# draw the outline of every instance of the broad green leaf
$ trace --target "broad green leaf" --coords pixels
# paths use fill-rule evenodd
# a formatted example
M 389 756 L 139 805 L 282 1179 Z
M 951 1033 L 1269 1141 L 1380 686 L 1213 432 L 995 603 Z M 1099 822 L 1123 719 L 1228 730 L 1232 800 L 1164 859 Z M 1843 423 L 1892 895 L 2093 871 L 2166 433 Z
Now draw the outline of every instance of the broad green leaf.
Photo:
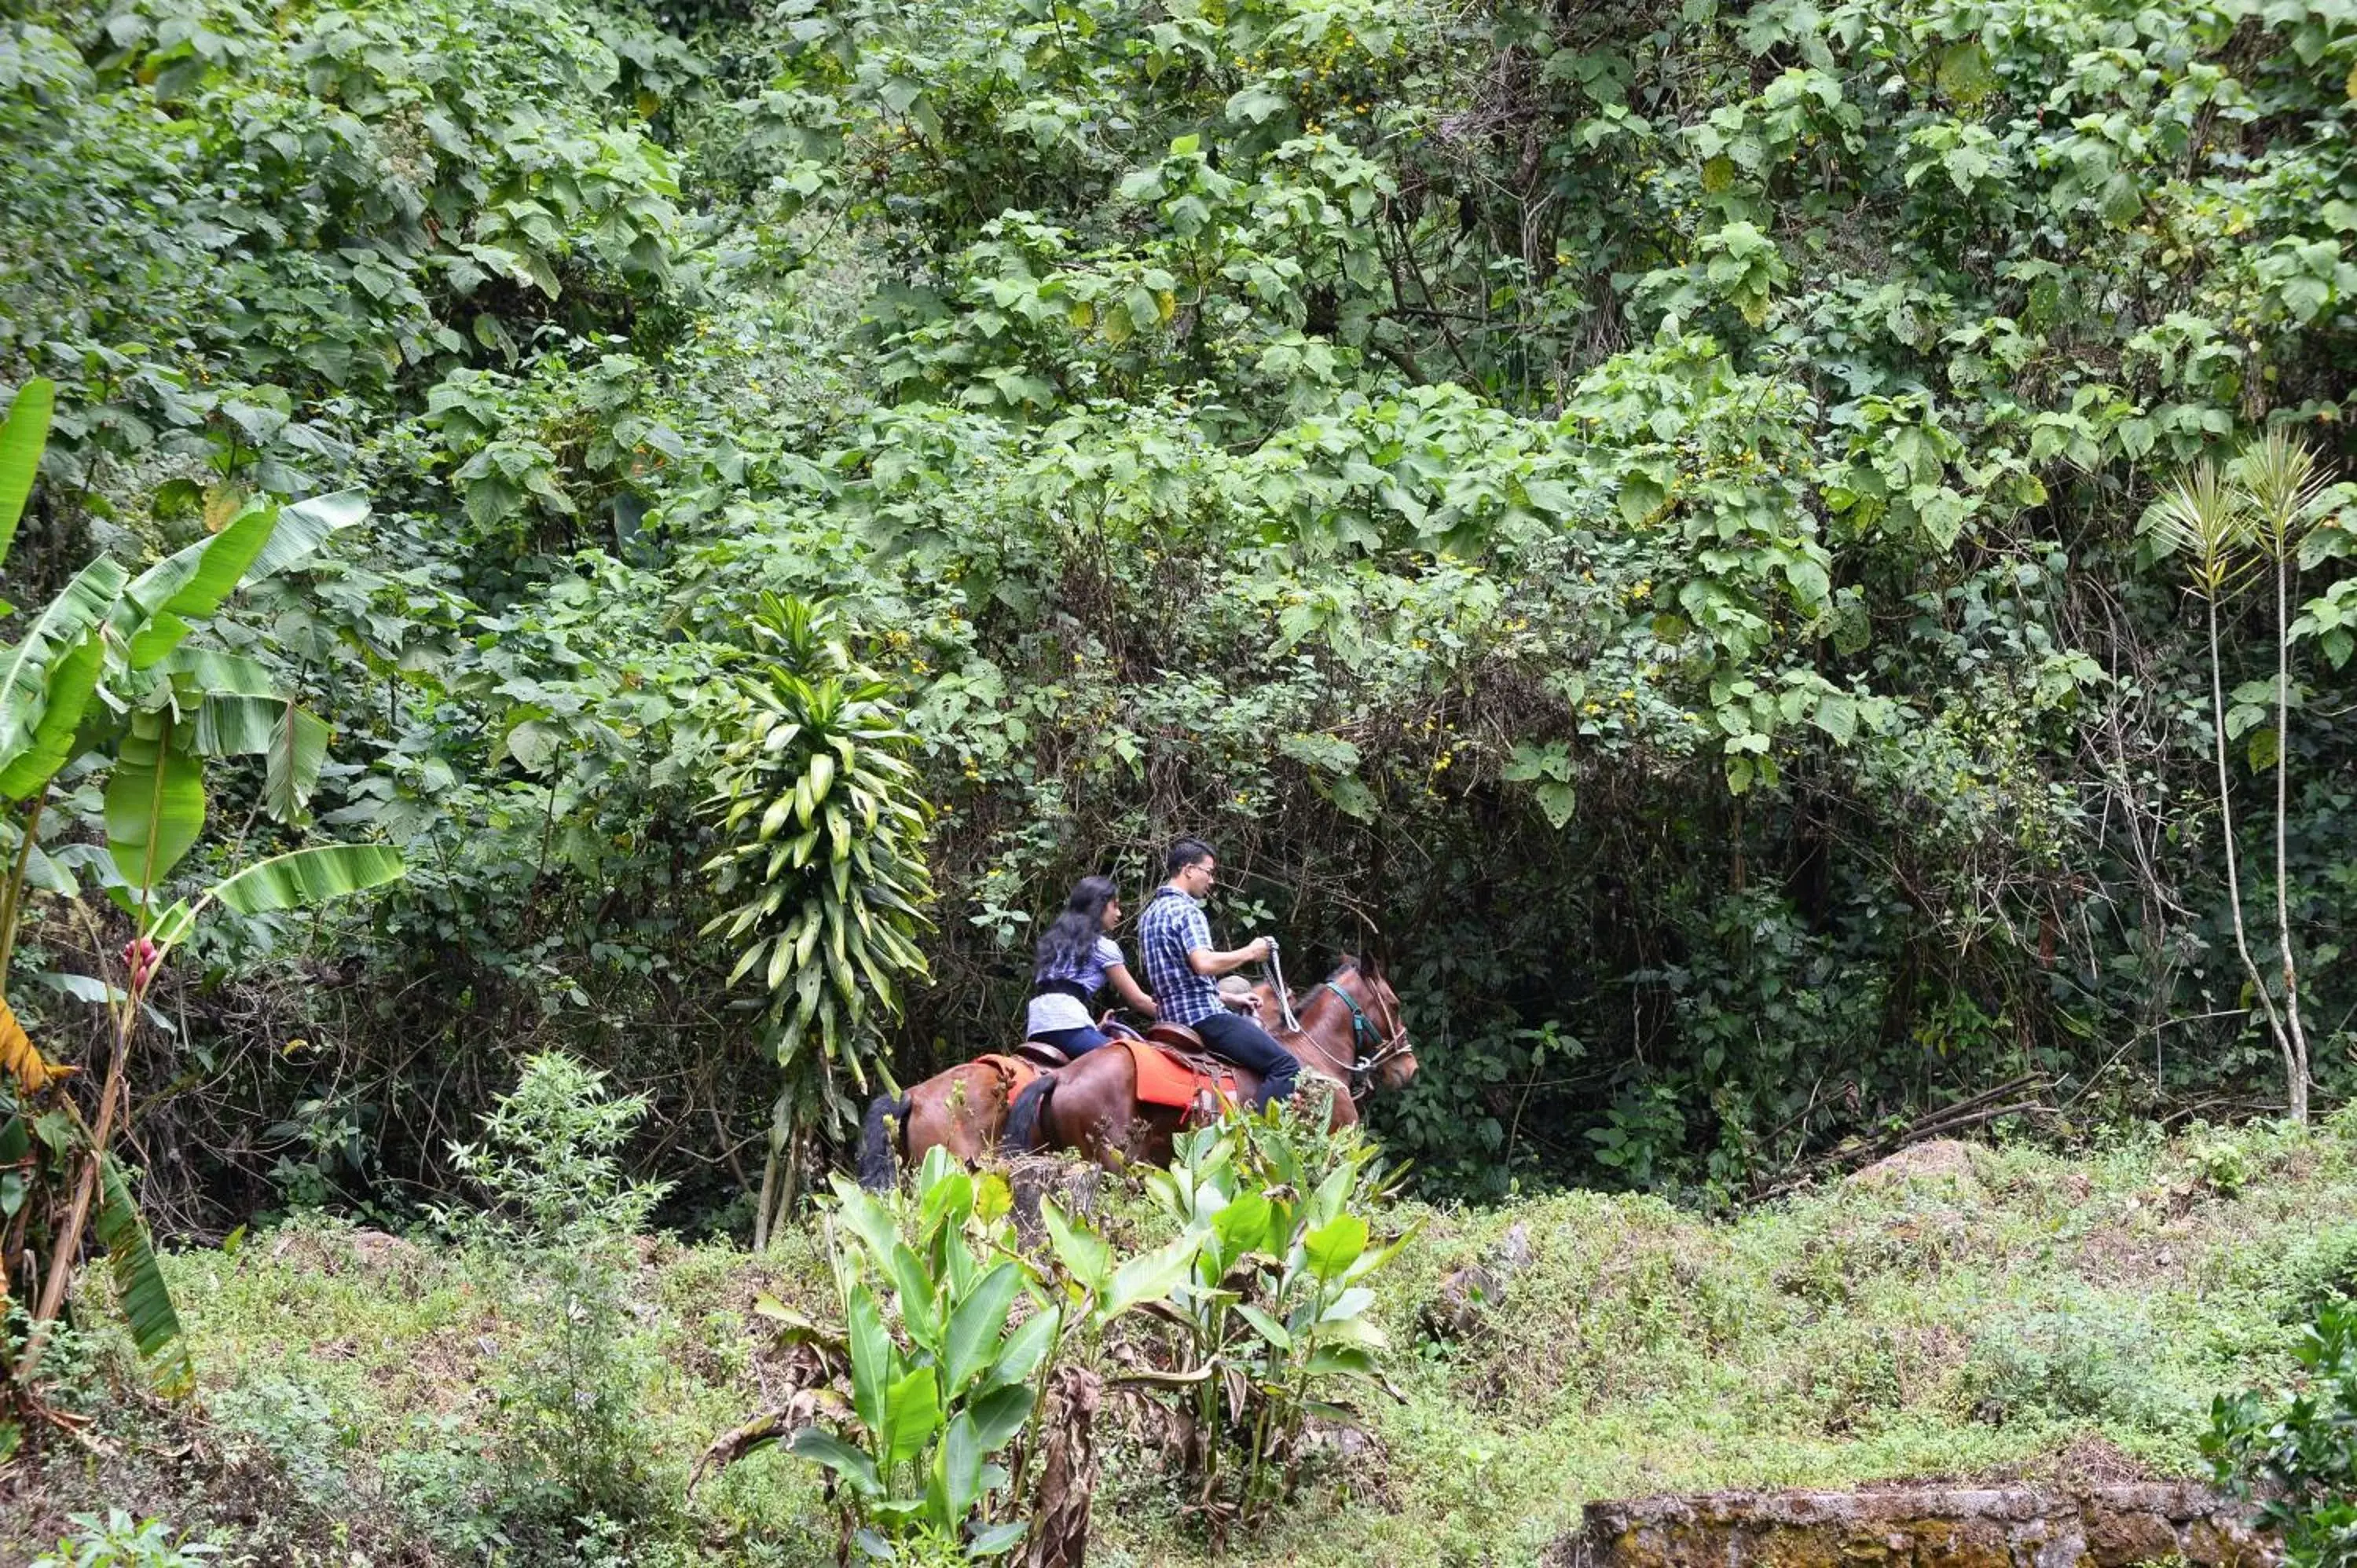
M 874 1295 L 863 1285 L 852 1289 L 846 1318 L 852 1371 L 855 1412 L 872 1440 L 880 1444 L 886 1439 L 888 1414 L 888 1399 L 895 1357 Z
M 194 1390 L 194 1369 L 168 1289 L 153 1252 L 146 1229 L 121 1171 L 111 1156 L 101 1160 L 101 1201 L 95 1223 L 96 1237 L 108 1252 L 124 1316 L 153 1384 L 168 1397 L 181 1397 Z
M 200 835 L 206 810 L 199 758 L 184 747 L 177 729 L 164 714 L 146 712 L 136 714 L 122 744 L 104 791 L 104 818 L 110 850 L 129 887 L 150 892 L 159 886 Z
M 1042 1198 L 1040 1213 L 1060 1262 L 1077 1283 L 1092 1294 L 1102 1293 L 1111 1270 L 1111 1249 L 1083 1220 L 1071 1220 L 1051 1198 Z
M 939 1283 L 933 1280 L 921 1260 L 906 1243 L 896 1240 L 890 1259 L 890 1273 L 897 1294 L 899 1312 L 904 1328 L 921 1349 L 937 1353 L 941 1350 L 942 1328 Z
M 370 844 L 326 844 L 305 847 L 256 862 L 214 886 L 209 895 L 233 910 L 249 915 L 281 909 L 307 908 L 382 886 L 402 877 L 405 866 L 397 852 L 387 846 Z
M 23 746 L 0 771 L 0 794 L 13 800 L 25 800 L 42 789 L 74 756 L 80 726 L 104 665 L 103 634 L 94 628 L 48 666 L 40 696 L 39 715 Z
M 1570 783 L 1549 779 L 1541 782 L 1534 787 L 1533 794 L 1551 829 L 1560 832 L 1572 821 L 1577 810 L 1577 792 Z
M 198 691 L 208 695 L 274 698 L 283 695 L 280 685 L 264 664 L 251 657 L 211 649 L 181 647 L 158 662 L 159 670 L 182 678 Z
M 1189 1278 L 1202 1240 L 1199 1232 L 1183 1234 L 1154 1251 L 1128 1259 L 1114 1273 L 1097 1312 L 1100 1322 L 1108 1322 L 1143 1303 L 1164 1299 Z
M 1238 1302 L 1234 1308 L 1268 1343 L 1282 1352 L 1289 1352 L 1293 1347 L 1293 1337 L 1284 1326 L 1264 1310 L 1248 1303 Z
M 1343 1213 L 1303 1237 L 1304 1254 L 1310 1268 L 1319 1278 L 1330 1280 L 1340 1274 L 1365 1251 L 1370 1232 L 1365 1221 L 1354 1214 Z
M 1205 1251 L 1215 1255 L 1213 1259 L 1217 1274 L 1223 1275 L 1239 1260 L 1250 1252 L 1273 1251 L 1268 1230 L 1273 1208 L 1265 1194 L 1247 1189 L 1213 1214 L 1211 1226 L 1214 1246 Z
M 837 1177 L 834 1185 L 840 1203 L 837 1215 L 867 1250 L 879 1271 L 890 1274 L 894 1249 L 901 1244 L 898 1228 L 889 1210 L 872 1195 L 844 1178 Z
M 929 1240 L 944 1226 L 961 1227 L 973 1209 L 973 1179 L 963 1169 L 946 1172 L 924 1182 L 918 1233 Z M 947 1153 L 937 1146 L 935 1153 Z
M 54 411 L 55 383 L 47 378 L 33 378 L 16 392 L 5 424 L 0 424 L 0 562 L 5 562 L 37 474 Z
M 866 1454 L 840 1438 L 813 1425 L 797 1430 L 789 1444 L 789 1451 L 801 1457 L 816 1462 L 839 1474 L 864 1496 L 875 1496 L 883 1490 L 874 1460 Z
M 149 567 L 125 585 L 114 617 L 116 629 L 128 644 L 128 660 L 135 669 L 145 669 L 173 651 L 188 633 L 189 618 L 202 618 L 214 613 L 258 555 L 280 516 L 275 506 L 265 503 L 251 507 L 230 521 L 220 532 L 189 545 Z
M 973 1402 L 967 1409 L 973 1419 L 976 1434 L 985 1450 L 995 1450 L 1020 1431 L 1028 1418 L 1036 1396 L 1028 1384 L 1017 1382 L 997 1386 Z
M 1374 1380 L 1380 1375 L 1373 1355 L 1363 1347 L 1340 1345 L 1320 1346 L 1310 1357 L 1307 1369 L 1313 1376 L 1345 1375 Z
M 969 1383 L 995 1360 L 1021 1273 L 1017 1263 L 1004 1261 L 986 1273 L 952 1315 L 942 1341 L 943 1370 L 949 1397 L 953 1400 L 963 1394 Z
M 1044 1358 L 1054 1341 L 1060 1315 L 1060 1309 L 1050 1305 L 1034 1313 L 1002 1341 L 985 1379 L 985 1384 L 1019 1383 L 1028 1379 Z
M 115 608 L 126 580 L 123 567 L 103 557 L 81 569 L 36 618 L 0 671 L 0 758 L 11 762 L 31 746 L 48 703 L 48 667 L 63 650 L 81 645 Z
M 969 1558 L 984 1559 L 1001 1555 L 1022 1542 L 1029 1531 L 1029 1521 L 1023 1520 L 1003 1521 L 977 1531 L 966 1546 Z
M 950 1421 L 935 1462 L 935 1483 L 942 1507 L 937 1521 L 952 1529 L 963 1521 L 981 1495 L 984 1452 L 972 1417 L 962 1411 Z
M 244 575 L 247 585 L 259 582 L 303 564 L 334 532 L 357 525 L 369 516 L 371 506 L 362 491 L 351 489 L 309 499 L 281 508 L 275 527 Z
M 888 1463 L 897 1465 L 919 1455 L 942 1423 L 937 1370 L 929 1365 L 913 1369 L 892 1383 L 887 1396 Z
M 317 785 L 331 732 L 328 724 L 291 702 L 286 703 L 267 753 L 263 800 L 266 812 L 280 823 L 293 823 L 302 820 L 305 806 Z
M 197 709 L 194 746 L 199 754 L 208 757 L 262 755 L 269 751 L 289 705 L 284 697 L 221 694 L 206 696 Z

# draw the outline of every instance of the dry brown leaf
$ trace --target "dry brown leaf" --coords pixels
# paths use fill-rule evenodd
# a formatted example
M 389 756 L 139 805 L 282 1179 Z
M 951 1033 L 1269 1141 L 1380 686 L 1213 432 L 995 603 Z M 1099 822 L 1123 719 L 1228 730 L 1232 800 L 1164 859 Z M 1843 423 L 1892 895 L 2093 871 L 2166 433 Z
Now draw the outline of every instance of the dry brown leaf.
M 27 1094 L 38 1094 L 78 1069 L 48 1061 L 36 1047 L 5 999 L 0 997 L 0 1071 L 15 1079 Z

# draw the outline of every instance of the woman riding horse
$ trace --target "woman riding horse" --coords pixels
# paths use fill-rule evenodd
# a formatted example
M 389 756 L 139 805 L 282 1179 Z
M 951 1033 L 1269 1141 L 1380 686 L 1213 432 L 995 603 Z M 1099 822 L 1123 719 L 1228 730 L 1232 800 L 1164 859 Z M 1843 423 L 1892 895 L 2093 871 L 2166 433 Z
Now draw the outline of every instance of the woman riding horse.
M 898 1098 L 880 1094 L 870 1102 L 863 1126 L 858 1164 L 860 1181 L 873 1190 L 888 1189 L 896 1179 L 899 1158 L 918 1159 L 938 1144 L 971 1165 L 1000 1139 L 1009 1099 L 1038 1070 L 1032 1064 L 994 1054 L 937 1074 Z M 1107 935 L 1123 918 L 1116 888 L 1110 877 L 1082 877 L 1037 945 L 1032 994 L 1028 1007 L 1027 1036 L 1075 1058 L 1106 1042 L 1087 1009 L 1099 991 L 1108 983 L 1131 1009 L 1152 1017 L 1157 1004 L 1132 978 L 1119 946 Z
M 1100 1049 L 1039 1078 L 1017 1096 L 1008 1112 L 1001 1149 L 1011 1154 L 1054 1148 L 1075 1149 L 1110 1168 L 1135 1160 L 1167 1165 L 1189 1108 L 1140 1103 L 1135 1062 L 1129 1049 Z M 1373 1090 L 1402 1090 L 1417 1071 L 1397 998 L 1385 981 L 1354 960 L 1348 960 L 1298 1004 L 1298 1028 L 1280 1031 L 1275 1037 L 1308 1074 L 1331 1085 L 1329 1123 L 1336 1128 L 1358 1122 L 1357 1098 Z M 1252 1101 L 1260 1087 L 1258 1074 L 1236 1068 L 1237 1100 Z
M 1129 1009 L 1150 1018 L 1157 1015 L 1157 1004 L 1131 975 L 1120 946 L 1108 934 L 1119 925 L 1123 912 L 1114 882 L 1109 877 L 1091 875 L 1076 884 L 1063 910 L 1038 941 L 1026 1038 L 1047 1044 L 1074 1058 L 1106 1043 L 1109 1036 L 1098 1028 L 1089 1007 L 1099 991 L 1109 983 Z

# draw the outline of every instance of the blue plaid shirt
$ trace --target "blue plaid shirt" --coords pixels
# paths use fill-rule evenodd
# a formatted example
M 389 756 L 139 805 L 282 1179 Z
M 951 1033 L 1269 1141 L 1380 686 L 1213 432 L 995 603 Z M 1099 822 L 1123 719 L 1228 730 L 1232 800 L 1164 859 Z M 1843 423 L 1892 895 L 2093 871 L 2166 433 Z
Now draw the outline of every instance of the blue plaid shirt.
M 1138 938 L 1146 986 L 1156 999 L 1159 1019 L 1189 1026 L 1222 1011 L 1214 979 L 1196 973 L 1188 960 L 1191 951 L 1212 947 L 1208 921 L 1200 906 L 1181 891 L 1167 886 L 1156 893 L 1139 918 Z

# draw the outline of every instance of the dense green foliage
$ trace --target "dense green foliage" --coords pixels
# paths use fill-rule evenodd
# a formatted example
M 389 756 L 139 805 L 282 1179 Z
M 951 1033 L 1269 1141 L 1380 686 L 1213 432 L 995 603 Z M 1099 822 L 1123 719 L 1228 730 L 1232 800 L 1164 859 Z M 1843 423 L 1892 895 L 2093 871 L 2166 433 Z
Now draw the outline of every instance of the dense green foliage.
M 1168 834 L 1203 832 L 1242 878 L 1218 924 L 1390 959 L 1426 1070 L 1378 1130 L 1460 1190 L 1576 1178 L 1735 1194 L 1854 1129 L 2031 1072 L 2076 1119 L 2163 1102 L 2283 1103 L 2287 1082 L 2266 996 L 2297 950 L 2323 1091 L 2345 1090 L 2351 730 L 2331 694 L 2356 619 L 2330 499 L 2273 590 L 2223 596 L 2215 715 L 2204 620 L 2141 517 L 2167 480 L 2268 427 L 2298 427 L 2336 463 L 2352 347 L 2355 23 L 2310 0 L 1396 5 L 1364 0 L 793 0 L 778 6 L 485 0 L 257 8 L 240 0 L 28 0 L 0 19 L 0 381 L 58 378 L 57 440 L 14 566 L 49 590 L 95 553 L 170 550 L 258 496 L 365 489 L 371 521 L 225 615 L 221 635 L 336 728 L 321 822 L 398 847 L 413 874 L 349 929 L 260 917 L 199 938 L 201 971 L 169 982 L 180 1034 L 143 1038 L 147 1135 L 189 1160 L 174 1208 L 189 1226 L 325 1195 L 393 1207 L 527 1050 L 564 1045 L 653 1100 L 642 1147 L 699 1213 L 758 1182 L 742 1155 L 778 1093 L 776 1015 L 716 936 L 705 800 L 727 737 L 709 699 L 762 593 L 826 598 L 913 742 L 937 903 L 887 1066 L 903 1080 L 1009 1036 L 1033 921 L 1087 870 L 1141 885 Z M 2216 765 L 2222 730 L 2251 923 L 2249 964 L 2234 951 Z

